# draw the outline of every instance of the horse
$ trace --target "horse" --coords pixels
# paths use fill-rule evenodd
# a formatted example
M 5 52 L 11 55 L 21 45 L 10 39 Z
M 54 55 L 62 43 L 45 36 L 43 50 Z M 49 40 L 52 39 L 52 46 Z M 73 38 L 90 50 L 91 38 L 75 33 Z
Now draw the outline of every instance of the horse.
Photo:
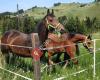
M 70 33 L 72 34 L 67 34 L 68 38 L 71 42 L 78 43 L 83 43 L 83 46 L 91 53 L 93 53 L 93 46 L 92 48 L 93 44 L 93 43 L 91 35 L 85 36 L 87 35 L 80 34 L 76 34 Z
M 34 32 L 29 34 L 26 34 L 16 30 L 10 30 L 6 32 L 2 35 L 1 40 L 1 45 L 2 43 L 1 47 L 1 51 L 4 56 L 5 54 L 6 60 L 6 62 L 9 63 L 9 55 L 10 53 L 23 57 L 32 57 L 31 54 L 32 49 L 23 47 L 18 47 L 16 46 L 21 46 L 32 47 L 31 34 L 34 34 Z M 37 24 L 36 28 L 36 32 L 37 32 L 39 36 L 40 43 L 42 46 L 42 44 L 46 39 L 48 35 L 48 26 L 53 26 L 53 29 L 60 29 L 58 30 L 62 31 L 64 30 L 64 26 L 60 23 L 59 22 L 55 17 L 53 9 L 51 13 L 50 14 L 50 10 L 48 8 L 47 13 L 41 21 Z M 15 46 L 10 46 L 12 45 L 17 45 Z
M 78 60 L 76 58 L 75 60 L 76 47 L 76 43 L 83 43 L 83 45 L 88 51 L 92 53 L 93 52 L 93 48 L 91 47 L 92 45 L 92 41 L 90 35 L 88 36 L 81 34 L 66 33 L 62 34 L 61 37 L 63 37 L 67 40 L 63 40 L 59 42 L 55 42 L 57 41 L 52 40 L 52 38 L 48 38 L 46 41 L 46 45 L 45 43 L 46 48 L 48 48 L 48 64 L 50 65 L 55 63 L 51 60 L 52 55 L 56 52 L 59 52 L 57 53 L 61 52 L 65 52 L 73 62 L 74 64 L 78 64 Z M 67 58 L 66 60 L 66 64 L 68 64 Z M 60 56 L 58 56 L 57 58 L 58 60 Z M 55 38 L 54 36 L 53 38 Z M 50 49 L 51 48 L 53 49 Z

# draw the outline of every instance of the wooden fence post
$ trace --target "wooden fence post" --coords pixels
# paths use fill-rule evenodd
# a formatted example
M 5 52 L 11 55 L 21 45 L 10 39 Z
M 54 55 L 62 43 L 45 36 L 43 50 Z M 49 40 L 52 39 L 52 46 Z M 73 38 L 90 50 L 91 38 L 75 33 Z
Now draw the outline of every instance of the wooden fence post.
M 34 33 L 31 35 L 32 43 L 32 48 L 33 46 L 32 55 L 33 59 L 34 71 L 34 80 L 40 80 L 41 79 L 41 75 L 40 64 L 40 59 L 39 52 L 36 50 L 39 46 L 39 40 L 38 33 Z

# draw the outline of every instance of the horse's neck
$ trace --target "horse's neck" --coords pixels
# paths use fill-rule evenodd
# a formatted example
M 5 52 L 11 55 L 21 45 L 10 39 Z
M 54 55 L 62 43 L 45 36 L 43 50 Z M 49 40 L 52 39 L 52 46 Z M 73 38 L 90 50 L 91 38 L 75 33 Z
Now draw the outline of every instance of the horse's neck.
M 46 38 L 47 40 L 48 32 L 46 28 L 44 23 L 43 22 L 42 20 L 37 26 L 37 32 L 39 36 L 39 38 L 41 42 L 40 41 L 41 45 L 44 41 L 45 43 Z
M 75 36 L 70 40 L 76 43 L 77 42 L 85 42 L 86 38 L 86 36 L 79 34 L 75 34 Z

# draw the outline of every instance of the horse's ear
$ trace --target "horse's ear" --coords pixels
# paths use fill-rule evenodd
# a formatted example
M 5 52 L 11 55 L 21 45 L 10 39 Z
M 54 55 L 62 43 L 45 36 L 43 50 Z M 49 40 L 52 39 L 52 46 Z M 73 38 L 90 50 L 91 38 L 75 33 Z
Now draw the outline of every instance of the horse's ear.
M 54 15 L 54 10 L 52 8 L 52 15 Z
M 48 8 L 47 13 L 48 14 L 50 14 L 50 10 Z
M 92 40 L 92 35 L 89 34 L 88 36 L 89 37 L 87 38 Z

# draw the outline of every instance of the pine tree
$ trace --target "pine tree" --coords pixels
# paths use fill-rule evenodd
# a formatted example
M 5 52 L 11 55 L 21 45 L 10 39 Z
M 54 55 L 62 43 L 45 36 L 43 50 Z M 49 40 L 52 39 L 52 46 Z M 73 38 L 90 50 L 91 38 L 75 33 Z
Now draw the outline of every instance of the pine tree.
M 95 2 L 100 2 L 100 0 L 95 0 Z

